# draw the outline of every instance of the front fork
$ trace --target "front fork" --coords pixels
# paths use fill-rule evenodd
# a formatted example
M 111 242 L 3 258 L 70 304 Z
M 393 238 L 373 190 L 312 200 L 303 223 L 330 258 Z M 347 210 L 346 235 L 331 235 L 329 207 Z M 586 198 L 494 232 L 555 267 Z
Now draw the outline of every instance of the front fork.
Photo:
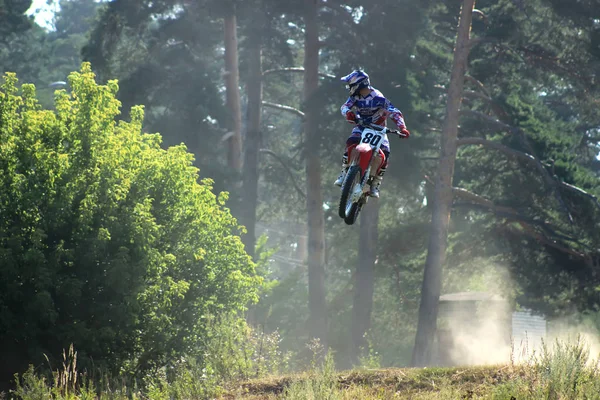
M 361 172 L 362 174 L 359 186 L 355 188 L 352 193 L 352 202 L 356 203 L 362 200 L 362 204 L 366 203 L 368 199 L 367 192 L 365 192 L 365 187 L 371 183 L 370 171 L 374 168 L 378 169 L 378 167 L 382 162 L 381 156 L 380 156 L 378 151 L 376 155 L 373 151 L 371 151 L 369 159 L 366 170 Z M 348 168 L 360 164 L 360 153 L 354 149 L 352 153 L 352 157 Z
M 378 172 L 380 167 L 383 165 L 383 157 L 380 153 L 380 151 L 375 152 L 371 151 L 369 155 L 369 160 L 365 163 L 361 162 L 361 153 L 364 154 L 363 152 L 359 152 L 355 147 L 351 152 L 348 162 L 348 168 L 349 168 L 355 165 L 367 165 L 363 172 L 361 183 L 365 184 L 369 178 L 370 171 L 374 170 Z

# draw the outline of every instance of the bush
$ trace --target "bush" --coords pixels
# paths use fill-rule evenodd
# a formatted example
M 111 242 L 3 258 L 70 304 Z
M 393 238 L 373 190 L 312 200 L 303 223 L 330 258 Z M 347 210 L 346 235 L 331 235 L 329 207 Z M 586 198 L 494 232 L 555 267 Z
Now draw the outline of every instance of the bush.
M 524 376 L 498 386 L 495 390 L 493 398 L 499 400 L 515 398 L 521 400 L 548 399 L 565 400 L 588 399 L 597 398 L 600 391 L 600 372 L 598 368 L 598 360 L 590 359 L 589 346 L 578 336 L 575 341 L 571 342 L 556 340 L 551 348 L 544 343 L 539 355 L 534 354 L 524 369 Z
M 40 366 L 46 353 L 52 363 L 60 358 L 60 351 L 72 342 L 78 350 L 81 367 L 102 367 L 112 374 L 131 372 L 141 376 L 180 359 L 183 355 L 196 357 L 203 354 L 210 316 L 237 311 L 256 300 L 261 280 L 239 237 L 240 227 L 225 206 L 227 194 L 214 195 L 209 179 L 199 182 L 199 171 L 192 165 L 193 157 L 182 145 L 163 150 L 159 134 L 142 134 L 143 108 L 133 107 L 130 122 L 116 120 L 120 112 L 116 80 L 98 86 L 89 64 L 83 64 L 81 72 L 69 75 L 70 94 L 64 90 L 55 93 L 55 111 L 40 110 L 33 85 L 24 84 L 19 95 L 15 74 L 6 74 L 0 89 L 0 260 L 0 363 L 14 366 L 15 371 L 23 371 L 30 362 Z
M 339 386 L 334 363 L 334 359 L 332 353 L 328 352 L 325 358 L 322 366 L 317 368 L 314 363 L 312 369 L 309 373 L 308 378 L 295 381 L 290 386 L 286 388 L 284 393 L 283 398 L 287 400 L 319 400 L 323 399 L 334 400 L 341 399 L 343 394 Z
M 287 367 L 287 355 L 282 354 L 279 348 L 279 338 L 277 333 L 265 334 L 250 328 L 243 319 L 233 314 L 226 314 L 218 318 L 211 318 L 207 325 L 208 334 L 203 345 L 204 353 L 200 356 L 183 356 L 177 361 L 141 378 L 133 379 L 127 374 L 111 377 L 103 373 L 92 373 L 77 371 L 77 353 L 71 345 L 68 352 L 63 352 L 63 360 L 59 367 L 51 372 L 53 379 L 47 379 L 42 371 L 35 371 L 32 365 L 23 375 L 15 375 L 17 389 L 11 393 L 23 400 L 53 399 L 58 400 L 90 400 L 97 397 L 117 400 L 135 398 L 141 398 L 153 400 L 174 399 L 211 399 L 217 396 L 227 387 L 249 378 L 257 378 L 284 372 Z

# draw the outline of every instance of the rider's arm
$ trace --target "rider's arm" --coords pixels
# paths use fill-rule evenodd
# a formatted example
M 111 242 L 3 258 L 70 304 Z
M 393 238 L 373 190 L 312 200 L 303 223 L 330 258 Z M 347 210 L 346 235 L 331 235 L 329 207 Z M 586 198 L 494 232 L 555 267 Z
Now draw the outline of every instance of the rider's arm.
M 355 103 L 355 100 L 351 97 L 349 97 L 346 102 L 342 105 L 340 109 L 343 116 L 346 116 L 347 112 L 351 110 Z
M 355 113 L 351 111 L 351 110 L 355 103 L 355 100 L 351 97 L 349 97 L 346 102 L 342 105 L 340 109 L 342 114 L 346 119 L 349 122 L 353 124 L 356 123 L 356 117 Z
M 400 110 L 395 107 L 387 98 L 385 101 L 385 105 L 386 113 L 394 122 L 398 127 L 399 129 L 406 128 L 405 123 L 403 115 Z

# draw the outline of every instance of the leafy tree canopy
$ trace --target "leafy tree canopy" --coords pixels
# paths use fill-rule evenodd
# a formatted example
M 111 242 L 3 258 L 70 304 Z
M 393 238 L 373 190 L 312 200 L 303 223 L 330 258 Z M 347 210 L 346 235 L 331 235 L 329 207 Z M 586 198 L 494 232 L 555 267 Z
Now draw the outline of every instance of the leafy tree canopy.
M 241 309 L 256 298 L 261 280 L 239 237 L 240 227 L 224 205 L 228 194 L 214 195 L 209 179 L 198 182 L 198 170 L 192 166 L 193 157 L 183 145 L 162 149 L 159 134 L 142 134 L 143 107 L 132 108 L 130 121 L 115 121 L 120 112 L 120 102 L 115 98 L 118 88 L 116 80 L 100 86 L 88 63 L 69 76 L 70 94 L 64 90 L 55 92 L 55 111 L 42 110 L 37 102 L 34 85 L 24 84 L 19 95 L 16 75 L 7 73 L 0 89 L 0 286 L 0 351 L 3 355 L 2 379 L 32 361 L 39 362 L 43 354 L 56 355 L 71 343 L 78 349 L 80 361 L 93 359 L 96 366 L 103 365 L 110 370 L 145 371 L 164 364 L 183 354 L 201 354 L 208 316 Z
M 26 11 L 31 7 L 32 0 L 3 0 L 0 4 L 0 42 L 5 43 L 12 34 L 22 32 L 28 29 L 32 26 L 32 20 L 25 15 Z

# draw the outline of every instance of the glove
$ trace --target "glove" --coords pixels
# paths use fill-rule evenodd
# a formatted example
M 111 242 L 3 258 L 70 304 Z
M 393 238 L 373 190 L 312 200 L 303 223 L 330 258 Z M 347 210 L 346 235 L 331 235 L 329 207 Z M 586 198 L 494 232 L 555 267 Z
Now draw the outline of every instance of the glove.
M 351 123 L 355 124 L 357 122 L 357 118 L 355 114 L 351 111 L 347 111 L 349 112 L 346 112 L 345 117 L 348 122 Z
M 399 136 L 402 138 L 409 138 L 410 136 L 410 131 L 405 128 L 407 127 L 402 127 L 400 130 Z

